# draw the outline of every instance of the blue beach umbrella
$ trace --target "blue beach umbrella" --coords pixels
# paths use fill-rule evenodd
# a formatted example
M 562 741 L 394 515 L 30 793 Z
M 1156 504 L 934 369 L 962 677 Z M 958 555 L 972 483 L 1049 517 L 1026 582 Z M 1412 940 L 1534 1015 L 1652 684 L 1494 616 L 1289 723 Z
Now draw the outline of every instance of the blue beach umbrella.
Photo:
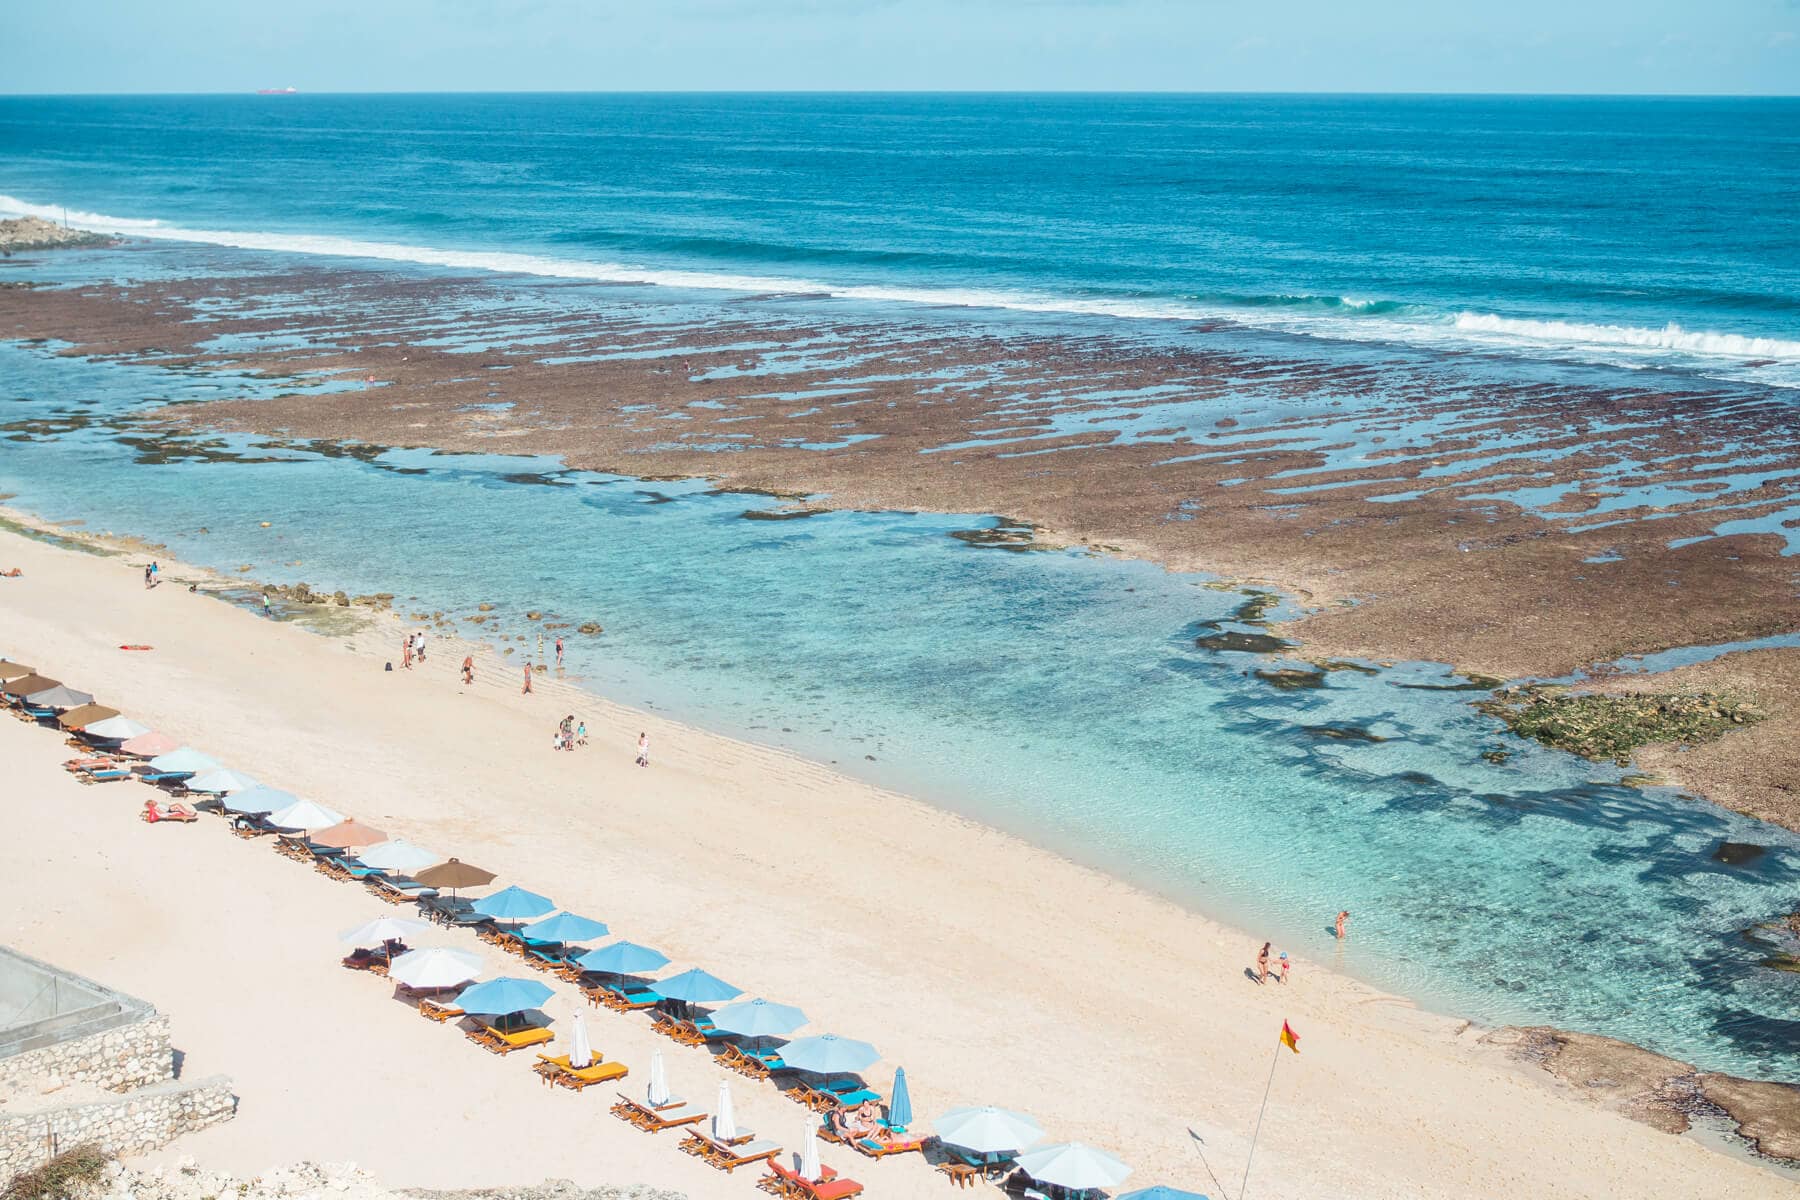
M 871 1044 L 832 1034 L 821 1034 L 791 1041 L 782 1048 L 782 1059 L 791 1067 L 821 1075 L 859 1072 L 880 1058 L 879 1053 Z
M 736 1035 L 756 1038 L 784 1035 L 805 1024 L 807 1019 L 803 1011 L 795 1007 L 772 1002 L 761 998 L 729 1004 L 710 1013 L 714 1028 Z
M 656 990 L 666 998 L 691 1003 L 713 1003 L 732 1000 L 741 994 L 740 989 L 702 970 L 696 968 L 658 982 Z
M 506 1015 L 537 1008 L 553 995 L 552 989 L 539 981 L 507 977 L 502 977 L 468 986 L 457 997 L 455 1003 L 466 1012 L 490 1015 Z
M 161 773 L 187 773 L 192 774 L 212 770 L 220 766 L 216 760 L 188 746 L 182 746 L 175 750 L 151 759 L 148 765 L 155 771 Z
M 1164 1185 L 1158 1185 L 1140 1189 L 1118 1196 L 1115 1200 L 1209 1200 L 1206 1195 L 1169 1187 Z
M 566 912 L 562 912 L 524 926 L 520 931 L 524 936 L 540 941 L 562 943 L 572 943 L 605 936 L 609 929 L 604 923 Z
M 888 1120 L 890 1125 L 903 1130 L 912 1123 L 913 1117 L 910 1095 L 904 1068 L 896 1068 L 889 1107 Z
M 656 970 L 668 963 L 669 959 L 658 951 L 626 941 L 619 941 L 604 947 L 589 951 L 574 960 L 586 970 L 604 974 L 625 975 Z
M 228 793 L 220 804 L 228 811 L 249 815 L 261 815 L 283 810 L 299 802 L 299 798 L 292 793 L 262 785 L 257 785 L 240 791 Z
M 498 919 L 527 919 L 541 916 L 557 907 L 547 898 L 513 885 L 473 903 L 472 908 L 476 913 Z

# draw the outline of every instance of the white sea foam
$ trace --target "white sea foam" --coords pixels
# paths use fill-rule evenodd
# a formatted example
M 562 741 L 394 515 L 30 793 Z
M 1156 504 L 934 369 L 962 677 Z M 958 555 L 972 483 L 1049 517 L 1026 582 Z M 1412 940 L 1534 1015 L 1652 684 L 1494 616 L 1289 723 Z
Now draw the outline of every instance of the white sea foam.
M 1724 376 L 1800 387 L 1800 341 L 1685 329 L 1673 323 L 1657 328 L 1524 319 L 1477 312 L 1439 313 L 1362 297 L 1336 298 L 1336 312 L 1316 312 L 1321 297 L 1296 297 L 1295 306 L 1206 303 L 1155 298 L 1086 297 L 1009 290 L 836 284 L 814 279 L 638 266 L 506 251 L 457 250 L 323 235 L 203 229 L 37 204 L 0 193 L 0 216 L 37 216 L 97 232 L 264 251 L 411 263 L 455 269 L 688 289 L 821 295 L 850 300 L 1168 321 L 1229 321 L 1242 325 L 1328 339 L 1470 346 L 1539 354 L 1552 351 L 1581 360 L 1646 365 L 1646 358 L 1722 369 Z M 1747 360 L 1775 360 L 1773 371 L 1745 367 Z

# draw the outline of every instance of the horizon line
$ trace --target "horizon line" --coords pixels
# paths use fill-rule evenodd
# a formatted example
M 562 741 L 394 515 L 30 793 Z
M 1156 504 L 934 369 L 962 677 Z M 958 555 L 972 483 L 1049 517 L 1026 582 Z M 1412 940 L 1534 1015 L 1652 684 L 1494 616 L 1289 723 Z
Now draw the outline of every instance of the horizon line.
M 1515 91 L 1502 89 L 1459 91 L 1408 89 L 1382 91 L 1352 90 L 1225 89 L 1219 90 L 1066 88 L 1022 89 L 938 88 L 857 89 L 836 88 L 673 88 L 605 89 L 562 88 L 544 89 L 459 89 L 309 90 L 289 85 L 263 89 L 143 90 L 112 92 L 0 92 L 0 99 L 101 99 L 147 97 L 312 96 L 316 97 L 439 96 L 1075 96 L 1258 97 L 1615 99 L 1800 99 L 1800 92 L 1707 92 Z

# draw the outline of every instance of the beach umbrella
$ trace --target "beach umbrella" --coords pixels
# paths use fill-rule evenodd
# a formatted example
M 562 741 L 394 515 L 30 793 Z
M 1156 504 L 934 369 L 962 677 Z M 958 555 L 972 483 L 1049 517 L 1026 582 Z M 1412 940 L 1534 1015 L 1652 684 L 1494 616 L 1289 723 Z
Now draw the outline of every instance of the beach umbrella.
M 576 1009 L 573 1019 L 569 1056 L 570 1066 L 576 1068 L 584 1068 L 590 1066 L 593 1060 L 593 1055 L 584 1016 L 580 1011 Z
M 0 693 L 15 697 L 20 697 L 60 686 L 60 681 L 33 673 L 15 677 L 0 684 Z
M 718 1141 L 728 1143 L 737 1139 L 738 1133 L 729 1081 L 721 1080 L 714 1114 L 712 1120 L 713 1137 Z
M 149 727 L 128 717 L 115 715 L 107 718 L 87 723 L 83 731 L 87 736 L 112 741 L 125 741 L 150 732 Z
M 480 956 L 470 951 L 440 947 L 432 947 L 409 951 L 392 960 L 388 978 L 414 989 L 429 990 L 460 986 L 475 978 L 481 972 L 483 965 Z
M 539 981 L 508 977 L 502 977 L 466 987 L 457 997 L 455 1003 L 466 1012 L 490 1015 L 502 1015 L 520 1012 L 538 1007 L 553 994 L 552 989 Z
M 152 731 L 129 738 L 120 747 L 121 752 L 140 758 L 152 758 L 178 749 L 181 743 L 167 734 L 156 731 Z
M 913 1113 L 908 1084 L 904 1068 L 896 1068 L 889 1103 L 888 1120 L 891 1126 L 902 1129 L 910 1125 L 913 1119 Z
M 934 1131 L 942 1142 L 978 1153 L 1014 1153 L 1040 1142 L 1044 1135 L 1041 1126 L 1032 1117 L 993 1106 L 955 1108 L 945 1113 L 934 1122 Z
M 91 732 L 90 727 L 98 723 L 121 717 L 118 710 L 98 704 L 88 703 L 65 711 L 58 718 L 58 723 L 63 729 Z
M 493 873 L 460 861 L 453 857 L 445 862 L 419 872 L 413 876 L 414 880 L 423 885 L 435 888 L 450 888 L 454 896 L 461 887 L 479 887 L 491 882 L 495 877 Z
M 150 760 L 149 765 L 154 771 L 168 773 L 183 773 L 196 774 L 217 768 L 220 764 L 215 760 L 189 746 L 184 745 L 172 751 L 158 755 Z
M 257 785 L 250 788 L 228 794 L 221 802 L 221 806 L 229 811 L 247 815 L 263 815 L 297 804 L 299 798 L 288 792 L 261 785 Z M 153 767 L 156 760 L 152 760 Z
M 831 1034 L 822 1034 L 794 1040 L 782 1047 L 782 1059 L 788 1066 L 822 1075 L 859 1072 L 880 1058 L 879 1054 L 872 1044 Z
M 655 970 L 667 964 L 669 959 L 658 951 L 626 941 L 619 941 L 598 949 L 590 950 L 574 960 L 586 970 L 604 974 L 625 975 Z
M 561 912 L 526 925 L 519 931 L 525 936 L 535 940 L 567 944 L 605 936 L 609 929 L 604 923 L 566 912 Z
M 724 1032 L 749 1037 L 777 1036 L 786 1034 L 805 1024 L 808 1019 L 799 1008 L 760 999 L 732 1003 L 710 1013 L 713 1025 Z
M 71 709 L 90 704 L 94 701 L 94 695 L 59 684 L 30 693 L 23 693 L 26 703 L 41 708 Z
M 16 662 L 0 660 L 0 683 L 8 682 L 35 674 L 35 668 Z
M 1115 1200 L 1209 1200 L 1206 1195 L 1169 1187 L 1165 1185 L 1156 1185 L 1119 1195 Z
M 667 1081 L 666 1070 L 661 1050 L 655 1050 L 652 1055 L 646 1096 L 647 1102 L 653 1109 L 667 1105 L 671 1098 Z
M 557 906 L 546 897 L 513 885 L 475 902 L 472 907 L 475 912 L 497 919 L 529 919 L 551 911 Z
M 190 792 L 195 791 L 220 794 L 244 791 L 259 785 L 252 778 L 239 772 L 224 768 L 218 768 L 195 775 L 184 784 Z
M 709 973 L 696 968 L 658 982 L 657 991 L 666 998 L 692 1003 L 710 1003 L 732 1000 L 741 994 L 741 990 Z
M 823 1173 L 819 1152 L 816 1122 L 809 1120 L 804 1125 L 803 1149 L 797 1171 L 805 1180 L 814 1182 L 818 1181 Z
M 337 824 L 317 831 L 311 835 L 309 840 L 318 845 L 341 849 L 353 847 L 372 847 L 387 840 L 386 835 L 378 829 L 358 822 L 353 818 L 347 818 Z M 435 856 L 431 856 L 426 861 L 436 861 Z
M 1017 1156 L 1017 1166 L 1039 1182 L 1079 1191 L 1118 1186 L 1131 1173 L 1132 1168 L 1110 1154 L 1077 1141 L 1042 1148 Z
M 340 941 L 357 946 L 372 946 L 381 945 L 391 940 L 403 940 L 406 936 L 423 932 L 431 928 L 426 922 L 402 917 L 385 916 L 374 919 L 341 934 Z
M 332 827 L 345 821 L 343 815 L 327 807 L 310 800 L 299 800 L 292 804 L 271 812 L 268 819 L 270 824 L 279 829 L 290 830 L 301 830 Z
M 435 853 L 401 839 L 382 841 L 378 837 L 373 840 L 379 844 L 357 843 L 367 847 L 357 857 L 363 865 L 380 870 L 404 873 L 417 870 L 430 863 L 437 861 L 438 857 Z

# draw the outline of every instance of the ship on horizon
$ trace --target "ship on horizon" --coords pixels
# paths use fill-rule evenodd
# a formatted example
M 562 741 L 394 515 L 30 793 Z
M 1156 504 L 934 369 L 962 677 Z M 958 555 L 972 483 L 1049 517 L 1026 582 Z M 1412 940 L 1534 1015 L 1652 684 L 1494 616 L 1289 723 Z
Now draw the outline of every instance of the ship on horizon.
M 280 88 L 262 88 L 258 89 L 256 94 L 263 95 L 288 95 L 297 93 L 297 89 L 291 86 Z

